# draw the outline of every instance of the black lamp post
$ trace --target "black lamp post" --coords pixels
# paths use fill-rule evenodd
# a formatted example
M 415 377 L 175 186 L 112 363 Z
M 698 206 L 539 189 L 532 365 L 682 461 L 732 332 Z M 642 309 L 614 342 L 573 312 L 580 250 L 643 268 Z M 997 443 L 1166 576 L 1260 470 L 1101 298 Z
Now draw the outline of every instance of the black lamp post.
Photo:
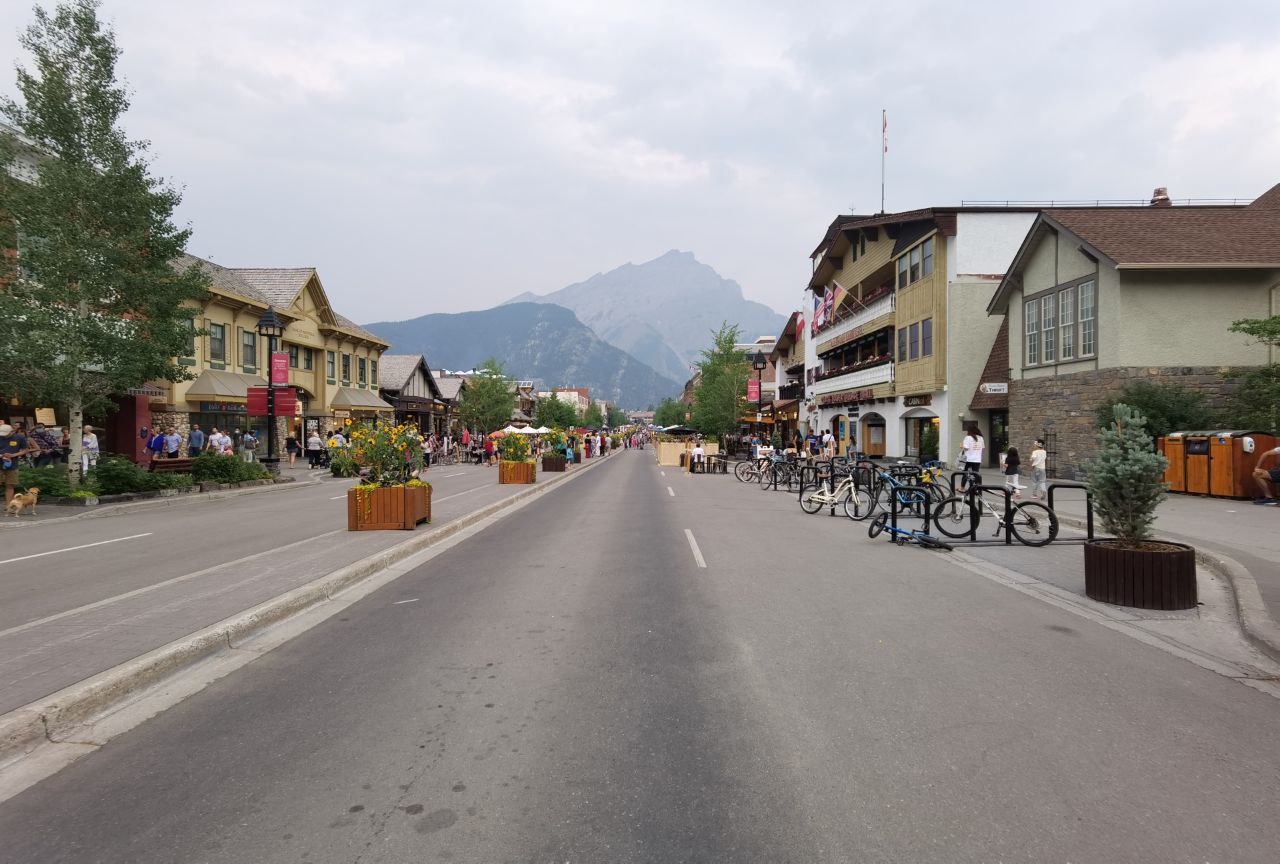
M 767 365 L 767 360 L 761 351 L 757 351 L 752 358 L 752 367 L 756 371 L 758 386 L 757 411 L 763 420 L 762 414 L 764 401 L 763 396 L 763 372 Z
M 268 380 L 267 403 L 268 419 L 267 442 L 267 454 L 262 460 L 266 468 L 274 475 L 279 471 L 279 459 L 276 453 L 276 429 L 275 425 L 276 415 L 275 389 L 276 383 L 272 379 L 273 357 L 277 347 L 277 339 L 283 335 L 284 326 L 273 306 L 269 306 L 260 318 L 256 327 L 258 334 L 267 338 L 268 344 Z M 287 386 L 287 381 L 282 383 Z

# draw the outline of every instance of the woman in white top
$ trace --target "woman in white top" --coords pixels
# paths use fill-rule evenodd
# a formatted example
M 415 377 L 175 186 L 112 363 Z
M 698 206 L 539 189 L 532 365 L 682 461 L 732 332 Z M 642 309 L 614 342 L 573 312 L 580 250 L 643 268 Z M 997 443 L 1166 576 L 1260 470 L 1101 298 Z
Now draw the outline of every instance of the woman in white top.
M 1047 495 L 1047 486 L 1046 463 L 1047 455 L 1044 441 L 1036 438 L 1033 450 L 1030 455 L 1030 462 L 1033 484 L 1033 498 L 1038 499 Z
M 976 423 L 970 422 L 965 427 L 966 435 L 962 442 L 963 468 L 966 472 L 972 473 L 978 478 L 982 462 L 985 442 Z M 969 483 L 964 483 L 966 489 Z
M 91 425 L 84 425 L 82 433 L 82 473 L 86 473 L 97 464 L 100 453 L 99 441 Z

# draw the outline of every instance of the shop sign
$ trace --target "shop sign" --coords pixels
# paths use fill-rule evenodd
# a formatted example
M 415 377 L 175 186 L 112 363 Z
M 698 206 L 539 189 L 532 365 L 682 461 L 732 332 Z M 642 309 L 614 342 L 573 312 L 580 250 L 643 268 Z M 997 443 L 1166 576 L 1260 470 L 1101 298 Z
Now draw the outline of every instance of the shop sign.
M 825 407 L 850 404 L 874 398 L 874 392 L 871 388 L 852 391 L 842 391 L 818 396 L 818 402 L 819 406 Z
M 199 403 L 201 413 L 246 413 L 246 405 L 237 403 L 219 402 L 205 402 L 203 401 Z
M 903 406 L 908 408 L 913 407 L 931 406 L 931 394 L 903 396 Z
M 57 425 L 55 410 L 52 408 L 35 408 L 35 422 L 47 426 L 52 427 Z
M 994 382 L 980 384 L 980 392 L 987 394 L 1008 394 L 1008 383 Z
M 345 419 L 350 418 L 350 411 L 345 409 L 333 409 L 333 415 L 335 419 Z

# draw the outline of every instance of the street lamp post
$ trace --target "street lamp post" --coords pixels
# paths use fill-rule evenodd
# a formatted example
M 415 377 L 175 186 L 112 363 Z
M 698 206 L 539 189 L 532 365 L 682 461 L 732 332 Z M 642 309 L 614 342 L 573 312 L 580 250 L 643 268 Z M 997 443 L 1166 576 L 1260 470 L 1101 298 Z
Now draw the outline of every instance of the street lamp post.
M 267 454 L 262 460 L 265 466 L 274 476 L 279 473 L 279 459 L 276 453 L 276 378 L 274 358 L 277 346 L 277 339 L 283 335 L 284 326 L 272 305 L 260 317 L 256 327 L 257 332 L 268 339 L 268 365 L 267 411 L 268 419 L 267 442 Z M 287 380 L 279 383 L 287 385 Z
M 756 371 L 757 381 L 757 415 L 758 419 L 757 426 L 763 427 L 763 372 L 767 365 L 767 360 L 761 351 L 757 351 L 752 358 L 752 368 Z

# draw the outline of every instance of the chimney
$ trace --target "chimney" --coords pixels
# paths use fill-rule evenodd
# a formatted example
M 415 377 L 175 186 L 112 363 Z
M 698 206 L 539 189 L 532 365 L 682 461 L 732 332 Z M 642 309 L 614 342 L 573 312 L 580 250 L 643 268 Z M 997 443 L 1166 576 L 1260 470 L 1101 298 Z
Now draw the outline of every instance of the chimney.
M 1172 207 L 1172 202 L 1168 193 L 1167 187 L 1156 187 L 1153 192 L 1150 202 L 1150 206 L 1157 207 Z

